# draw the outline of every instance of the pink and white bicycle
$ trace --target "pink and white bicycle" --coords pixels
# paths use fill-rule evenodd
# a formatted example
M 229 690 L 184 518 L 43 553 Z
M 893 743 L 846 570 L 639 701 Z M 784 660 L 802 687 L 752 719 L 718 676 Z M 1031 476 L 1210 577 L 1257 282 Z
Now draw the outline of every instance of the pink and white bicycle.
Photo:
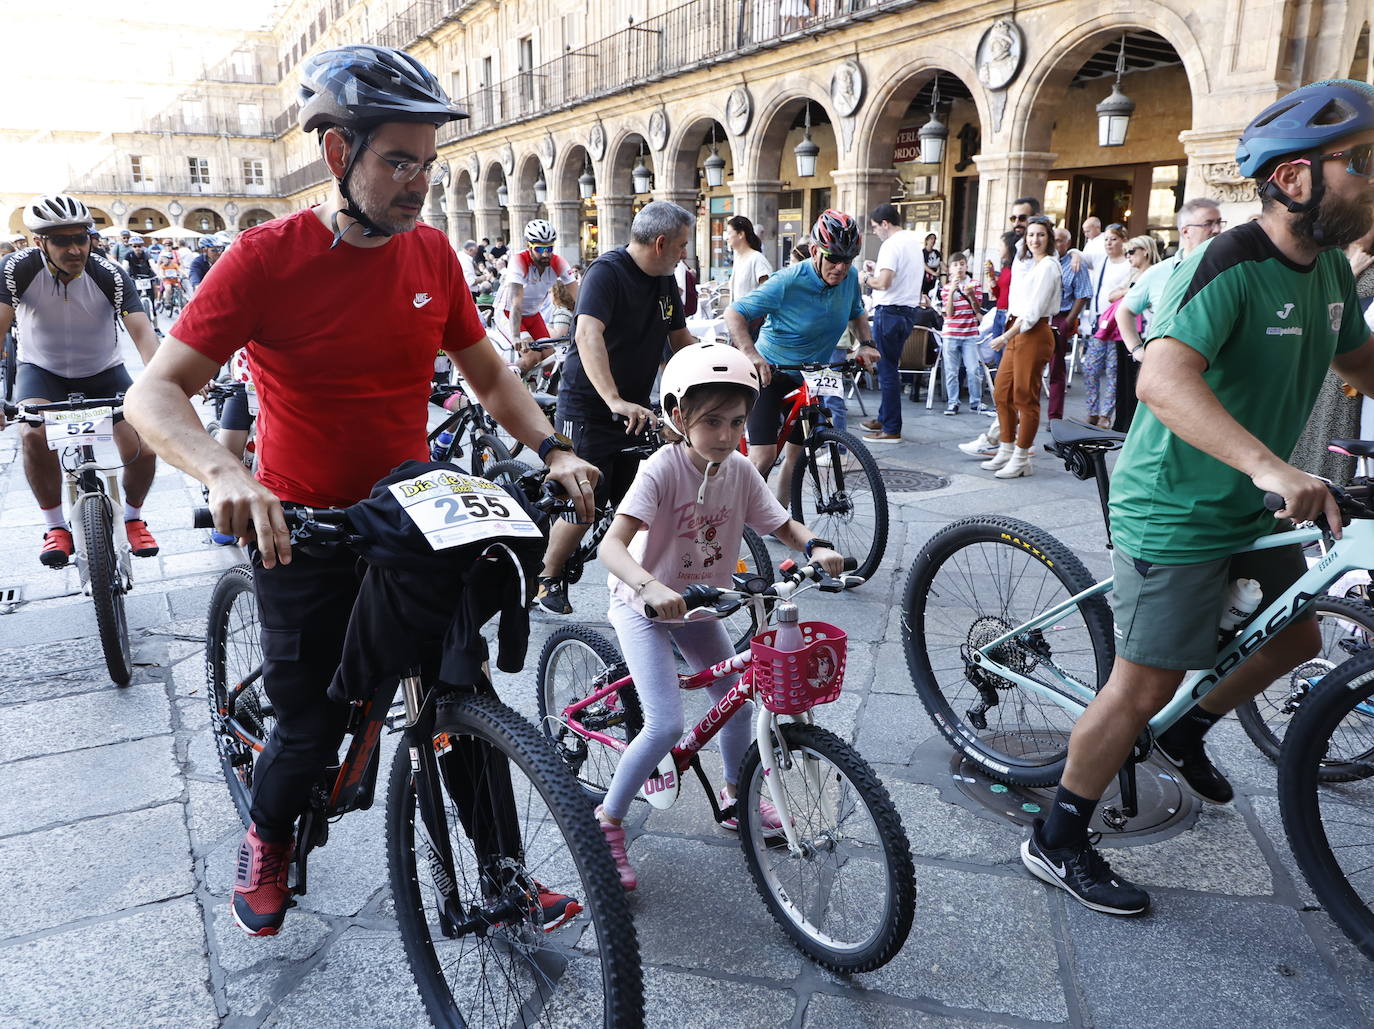
M 875 772 L 847 742 L 814 723 L 813 709 L 840 696 L 846 659 L 846 633 L 824 622 L 801 622 L 804 646 L 799 652 L 776 650 L 774 629 L 757 634 L 749 648 L 709 668 L 679 677 L 682 689 L 698 689 L 738 672 L 740 681 L 691 728 L 638 794 L 653 808 L 666 809 L 678 800 L 684 774 L 690 769 L 701 782 L 717 823 L 735 816 L 747 866 L 768 909 L 801 951 L 826 968 L 845 973 L 873 970 L 889 961 L 903 946 L 913 922 L 916 888 L 909 843 L 895 806 Z M 643 724 L 639 700 L 620 655 L 609 639 L 582 625 L 557 629 L 541 651 L 537 683 L 540 724 L 590 796 L 601 799 L 620 757 Z M 724 618 L 749 603 L 760 626 L 766 626 L 809 588 L 835 593 L 864 581 L 855 575 L 832 579 L 817 565 L 798 566 L 784 562 L 780 581 L 742 573 L 734 576 L 733 589 L 693 586 L 683 594 L 689 609 Z M 749 699 L 756 699 L 755 738 L 739 769 L 737 802 L 722 809 L 698 757 L 700 752 Z M 762 826 L 758 808 L 764 798 L 772 802 L 781 820 L 782 834 Z

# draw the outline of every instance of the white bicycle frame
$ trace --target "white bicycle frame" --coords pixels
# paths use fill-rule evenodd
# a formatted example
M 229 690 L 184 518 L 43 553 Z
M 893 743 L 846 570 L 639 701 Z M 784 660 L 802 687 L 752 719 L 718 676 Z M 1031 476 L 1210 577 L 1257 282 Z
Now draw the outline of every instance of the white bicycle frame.
M 66 478 L 65 491 L 68 502 L 75 552 L 74 556 L 83 595 L 91 596 L 88 542 L 84 533 L 84 506 L 89 503 L 102 503 L 106 505 L 117 562 L 125 593 L 132 587 L 132 554 L 126 537 L 114 530 L 116 511 L 122 507 L 122 499 L 116 470 L 103 468 L 96 463 L 93 454 L 70 467 L 64 462 L 63 467 Z M 90 470 L 103 477 L 106 492 L 81 489 L 81 476 Z M 85 448 L 79 447 L 63 452 L 80 451 Z
M 1333 584 L 1348 573 L 1374 568 L 1374 519 L 1354 519 L 1343 530 L 1342 539 L 1332 541 L 1325 556 L 1300 577 L 1285 592 L 1252 617 L 1241 632 L 1218 652 L 1210 668 L 1187 673 L 1172 699 L 1148 724 L 1156 738 L 1228 677 L 1241 664 L 1303 612 Z M 1063 672 L 1050 661 L 1040 665 L 1055 682 L 1050 684 L 1033 679 L 1002 665 L 990 656 L 991 652 L 1031 631 L 1048 628 L 1083 602 L 1111 591 L 1115 580 L 1110 577 L 1069 598 L 971 652 L 972 662 L 990 673 L 1058 705 L 1077 716 L 1097 694 L 1097 689 Z M 1321 530 L 1311 527 L 1270 534 L 1237 552 L 1245 553 L 1322 540 Z

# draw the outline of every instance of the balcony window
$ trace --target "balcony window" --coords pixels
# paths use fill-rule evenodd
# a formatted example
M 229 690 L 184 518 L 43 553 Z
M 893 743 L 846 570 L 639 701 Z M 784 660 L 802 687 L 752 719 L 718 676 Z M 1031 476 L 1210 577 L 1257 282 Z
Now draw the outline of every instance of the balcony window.
M 235 78 L 242 81 L 253 79 L 255 70 L 254 56 L 251 51 L 240 50 L 233 53 L 231 57 L 231 65 Z
M 198 191 L 207 191 L 210 181 L 207 158 L 199 157 L 188 157 L 188 166 L 191 189 Z
M 265 163 L 263 159 L 255 158 L 246 158 L 241 161 L 244 185 L 248 188 L 265 186 Z
M 240 132 L 247 135 L 258 135 L 262 133 L 262 110 L 260 105 L 254 104 L 246 104 L 240 103 L 238 107 L 238 117 Z

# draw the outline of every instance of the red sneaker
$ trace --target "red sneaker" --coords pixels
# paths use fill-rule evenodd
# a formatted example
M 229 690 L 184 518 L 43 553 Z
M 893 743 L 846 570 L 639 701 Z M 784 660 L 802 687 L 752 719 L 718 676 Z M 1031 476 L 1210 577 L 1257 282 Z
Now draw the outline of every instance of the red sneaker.
M 142 518 L 125 521 L 126 535 L 133 554 L 139 557 L 148 557 L 155 556 L 159 551 L 158 544 L 148 529 L 146 522 Z
M 583 907 L 576 898 L 553 892 L 536 880 L 537 898 L 541 912 L 542 928 L 544 932 L 552 932 L 582 912 Z
M 239 850 L 236 880 L 231 903 L 234 922 L 249 936 L 264 936 L 277 935 L 287 910 L 295 903 L 288 885 L 288 871 L 293 848 L 291 843 L 270 843 L 260 839 L 254 826 L 248 830 Z
M 64 568 L 74 553 L 74 542 L 71 530 L 64 528 L 54 528 L 46 531 L 43 538 L 44 542 L 40 552 L 40 562 L 45 566 L 56 569 Z

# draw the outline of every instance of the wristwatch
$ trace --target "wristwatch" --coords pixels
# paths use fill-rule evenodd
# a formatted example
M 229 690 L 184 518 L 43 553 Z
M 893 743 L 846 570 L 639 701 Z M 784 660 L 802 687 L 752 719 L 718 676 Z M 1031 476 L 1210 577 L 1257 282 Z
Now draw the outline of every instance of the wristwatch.
M 822 547 L 833 550 L 835 545 L 830 541 L 817 537 L 813 537 L 806 542 L 804 549 L 804 553 L 807 560 L 811 559 L 813 551 L 816 547 Z
M 538 455 L 541 461 L 546 461 L 550 453 L 554 450 L 560 450 L 570 452 L 574 452 L 573 442 L 564 434 L 556 432 L 542 440 L 538 448 Z

